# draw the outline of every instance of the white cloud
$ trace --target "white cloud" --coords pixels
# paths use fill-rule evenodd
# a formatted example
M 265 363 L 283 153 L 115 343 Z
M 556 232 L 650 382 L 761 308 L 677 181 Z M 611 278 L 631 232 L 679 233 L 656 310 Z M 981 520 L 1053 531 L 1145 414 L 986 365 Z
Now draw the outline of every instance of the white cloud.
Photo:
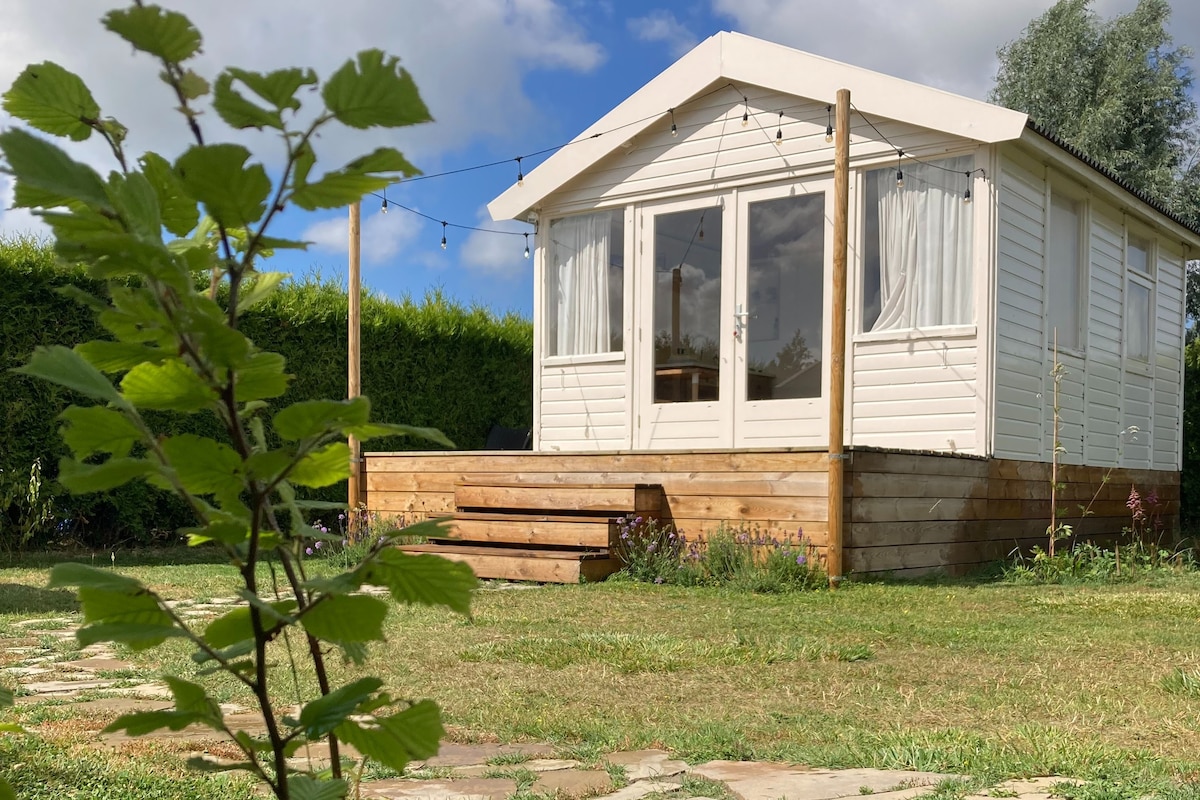
M 523 253 L 526 241 L 523 237 L 478 231 L 471 231 L 462 245 L 461 263 L 469 270 L 481 274 L 506 278 L 517 278 L 532 272 L 532 251 L 536 242 L 532 233 L 528 238 L 531 255 L 530 259 L 525 259 Z M 531 233 L 529 225 L 515 221 L 491 222 L 486 209 L 481 209 L 476 226 L 511 233 Z
M 647 42 L 662 42 L 668 45 L 673 57 L 680 57 L 694 47 L 699 41 L 698 37 L 669 11 L 664 9 L 655 9 L 645 16 L 627 20 L 627 28 L 637 39 Z
M 381 213 L 368 201 L 364 204 L 361 234 L 361 251 L 363 264 L 368 267 L 388 262 L 414 241 L 424 227 L 420 218 L 412 214 L 395 212 L 387 214 Z M 312 243 L 313 250 L 339 255 L 342 262 L 348 259 L 348 239 L 349 233 L 348 216 L 345 213 L 310 224 L 299 237 Z

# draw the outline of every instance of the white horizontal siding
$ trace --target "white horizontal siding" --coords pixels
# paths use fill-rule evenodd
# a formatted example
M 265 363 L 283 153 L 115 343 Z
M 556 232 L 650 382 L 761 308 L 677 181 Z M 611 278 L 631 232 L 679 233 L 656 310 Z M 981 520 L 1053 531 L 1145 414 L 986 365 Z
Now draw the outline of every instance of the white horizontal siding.
M 1182 255 L 1164 243 L 1159 246 L 1156 268 L 1157 295 L 1155 333 L 1154 394 L 1153 465 L 1156 469 L 1182 469 L 1182 433 L 1180 425 L 1184 341 L 1180 323 L 1182 318 L 1185 290 L 1185 265 Z
M 851 410 L 852 443 L 857 446 L 872 446 L 968 453 L 982 452 L 976 435 L 977 342 L 974 336 L 893 342 L 855 342 L 853 346 Z
M 1005 154 L 1002 159 L 999 187 L 995 391 L 994 454 L 1001 458 L 1042 459 L 1044 451 L 1044 390 L 1043 257 L 1045 230 L 1045 183 L 1035 166 Z
M 539 449 L 568 451 L 613 450 L 629 447 L 628 393 L 625 364 L 621 362 L 560 366 L 542 366 L 539 402 Z
M 1085 391 L 1088 415 L 1084 452 L 1088 464 L 1108 465 L 1117 463 L 1123 450 L 1122 393 L 1123 304 L 1124 300 L 1123 265 L 1123 222 L 1108 216 L 1095 208 L 1090 221 L 1090 287 L 1087 324 L 1087 369 Z
M 690 187 L 704 187 L 756 178 L 776 179 L 826 165 L 831 171 L 835 144 L 825 142 L 827 119 L 826 103 L 803 99 L 751 86 L 740 87 L 749 99 L 750 121 L 742 126 L 743 102 L 731 100 L 732 92 L 717 92 L 710 98 L 694 101 L 674 113 L 678 136 L 670 136 L 671 117 L 667 116 L 590 169 L 545 200 L 545 208 L 580 208 L 615 199 L 685 191 Z M 898 148 L 927 157 L 971 143 L 950 135 L 884 119 L 872 119 L 878 133 L 857 114 L 852 115 L 851 154 L 853 161 L 894 155 L 893 146 L 880 138 L 880 133 Z M 776 130 L 782 130 L 782 145 L 775 145 Z

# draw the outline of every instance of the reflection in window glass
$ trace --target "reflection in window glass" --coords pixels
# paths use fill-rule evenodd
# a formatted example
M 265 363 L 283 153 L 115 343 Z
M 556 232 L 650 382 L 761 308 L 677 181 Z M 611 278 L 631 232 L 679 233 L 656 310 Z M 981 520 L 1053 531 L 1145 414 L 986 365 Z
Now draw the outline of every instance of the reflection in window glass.
M 719 399 L 720 365 L 720 326 L 722 222 L 722 208 L 714 207 L 654 216 L 654 401 L 660 403 L 714 401 Z
M 550 222 L 546 272 L 547 355 L 580 355 L 622 351 L 623 332 L 624 211 L 616 210 L 557 219 Z
M 1149 287 L 1137 282 L 1130 281 L 1128 287 L 1127 357 L 1147 362 L 1150 357 L 1152 340 L 1151 331 L 1151 291 Z
M 821 396 L 824 277 L 824 193 L 786 197 L 748 204 L 748 287 L 744 335 L 748 342 L 747 374 L 747 399 L 752 401 L 785 398 L 813 398 Z
M 1148 241 L 1130 234 L 1128 241 L 1127 250 L 1127 263 L 1130 268 L 1146 274 L 1151 274 L 1152 272 L 1149 254 L 1150 248 Z
M 1082 252 L 1081 203 L 1053 192 L 1049 221 L 1047 263 L 1048 300 L 1047 315 L 1047 342 L 1078 350 L 1081 346 L 1080 334 L 1081 304 Z

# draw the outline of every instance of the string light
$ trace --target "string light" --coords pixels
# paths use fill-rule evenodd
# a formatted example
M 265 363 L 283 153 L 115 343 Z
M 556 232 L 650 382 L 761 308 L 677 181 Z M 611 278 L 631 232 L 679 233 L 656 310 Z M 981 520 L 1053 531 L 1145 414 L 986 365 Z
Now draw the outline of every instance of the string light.
M 898 149 L 897 152 L 898 162 L 896 176 L 896 186 L 903 189 L 904 183 L 903 173 L 901 163 L 904 156 L 903 151 Z
M 748 98 L 743 94 L 744 111 L 741 123 L 742 127 L 748 126 L 749 120 L 749 115 Z
M 448 224 L 446 221 L 442 221 L 442 236 L 440 244 L 441 245 L 441 249 L 446 250 L 447 248 L 447 243 L 446 232 Z
M 782 130 L 782 120 L 784 115 L 784 111 L 779 111 L 779 117 L 777 131 L 775 141 L 776 146 L 781 146 L 783 141 Z
M 518 168 L 517 186 L 524 186 L 524 176 L 522 166 L 522 162 L 523 156 L 518 156 L 515 158 Z
M 381 214 L 387 214 L 388 210 L 388 201 L 386 195 L 386 186 L 383 191 L 383 195 L 381 209 Z
M 530 258 L 530 250 L 528 238 L 530 233 L 524 233 L 525 242 L 524 249 L 524 258 Z
M 671 119 L 671 123 L 670 132 L 672 137 L 678 137 L 678 131 L 674 115 L 674 108 L 668 109 Z
M 827 105 L 827 125 L 825 137 L 825 142 L 830 144 L 833 140 L 833 135 L 834 131 L 832 121 L 832 105 Z
M 966 186 L 963 198 L 964 204 L 970 204 L 972 200 L 971 186 L 972 172 L 969 171 L 964 173 L 966 178 Z

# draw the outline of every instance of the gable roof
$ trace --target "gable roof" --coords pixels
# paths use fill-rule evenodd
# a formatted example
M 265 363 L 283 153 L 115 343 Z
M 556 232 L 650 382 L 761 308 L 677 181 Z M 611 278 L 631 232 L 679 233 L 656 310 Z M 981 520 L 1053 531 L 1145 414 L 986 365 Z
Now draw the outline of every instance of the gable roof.
M 762 86 L 787 94 L 833 103 L 839 88 L 850 88 L 855 106 L 874 115 L 948 133 L 979 142 L 990 143 L 1019 138 L 1028 119 L 1025 114 L 880 73 L 828 59 L 738 33 L 719 32 L 698 45 L 528 174 L 522 187 L 514 185 L 487 205 L 494 220 L 524 218 L 543 200 L 642 131 L 657 123 L 674 107 L 682 106 L 717 82 Z

